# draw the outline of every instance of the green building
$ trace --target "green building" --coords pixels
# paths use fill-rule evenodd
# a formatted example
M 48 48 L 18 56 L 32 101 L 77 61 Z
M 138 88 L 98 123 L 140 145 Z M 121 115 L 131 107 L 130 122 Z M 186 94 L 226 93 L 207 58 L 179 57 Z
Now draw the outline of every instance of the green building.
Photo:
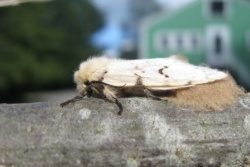
M 163 13 L 149 18 L 144 21 L 141 26 L 140 43 L 139 54 L 141 58 L 147 58 L 166 57 L 172 55 L 183 55 L 187 57 L 191 63 L 198 64 L 205 63 L 210 65 L 213 67 L 229 69 L 233 73 L 235 78 L 249 89 L 250 87 L 250 3 L 243 0 L 197 0 L 185 7 L 171 13 Z

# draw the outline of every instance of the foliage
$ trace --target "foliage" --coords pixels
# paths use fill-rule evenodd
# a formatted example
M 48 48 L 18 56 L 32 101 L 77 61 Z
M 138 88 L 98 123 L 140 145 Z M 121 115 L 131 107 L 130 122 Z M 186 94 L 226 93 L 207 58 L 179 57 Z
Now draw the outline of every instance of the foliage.
M 99 15 L 87 1 L 81 0 L 56 0 L 45 3 L 28 3 L 13 7 L 4 7 L 0 8 L 0 86 L 1 98 L 5 98 L 2 94 L 8 94 L 10 90 L 17 92 L 33 89 L 61 87 L 72 83 L 72 74 L 78 64 L 95 50 L 89 45 L 89 36 L 100 27 L 102 23 Z

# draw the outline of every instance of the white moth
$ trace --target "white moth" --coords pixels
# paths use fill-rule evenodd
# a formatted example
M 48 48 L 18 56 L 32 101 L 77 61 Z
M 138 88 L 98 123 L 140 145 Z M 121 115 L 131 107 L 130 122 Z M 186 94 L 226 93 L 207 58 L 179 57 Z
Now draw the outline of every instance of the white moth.
M 118 114 L 121 115 L 123 109 L 121 104 L 118 100 L 119 97 L 130 97 L 134 96 L 141 97 L 150 97 L 154 99 L 171 101 L 180 104 L 189 105 L 201 110 L 221 110 L 226 106 L 233 103 L 236 100 L 237 96 L 243 92 L 235 83 L 233 79 L 227 73 L 206 67 L 189 64 L 185 58 L 176 56 L 173 56 L 169 58 L 146 59 L 136 60 L 130 60 L 114 59 L 103 57 L 96 57 L 89 59 L 85 62 L 81 63 L 79 69 L 74 74 L 74 80 L 77 85 L 77 89 L 79 93 L 76 97 L 61 104 L 63 106 L 80 99 L 86 96 L 99 98 L 108 100 L 117 104 L 119 108 Z

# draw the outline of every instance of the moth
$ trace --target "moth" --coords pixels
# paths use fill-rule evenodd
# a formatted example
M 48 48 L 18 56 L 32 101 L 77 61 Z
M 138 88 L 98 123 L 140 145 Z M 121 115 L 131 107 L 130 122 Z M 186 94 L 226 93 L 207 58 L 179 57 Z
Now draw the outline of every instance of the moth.
M 189 63 L 184 57 L 177 56 L 173 56 L 168 58 L 145 59 L 135 60 L 126 60 L 102 57 L 95 57 L 91 58 L 86 61 L 81 63 L 79 69 L 74 74 L 74 80 L 77 86 L 78 94 L 77 96 L 60 104 L 62 107 L 81 99 L 84 97 L 92 97 L 105 99 L 116 104 L 119 108 L 118 115 L 121 115 L 123 110 L 122 104 L 119 102 L 118 98 L 123 97 L 147 97 L 159 100 L 166 100 L 181 105 L 186 105 L 191 106 L 199 110 L 209 111 L 214 110 L 223 110 L 226 106 L 235 102 L 237 97 L 244 91 L 237 86 L 233 79 L 228 73 L 207 67 L 203 66 L 196 66 Z

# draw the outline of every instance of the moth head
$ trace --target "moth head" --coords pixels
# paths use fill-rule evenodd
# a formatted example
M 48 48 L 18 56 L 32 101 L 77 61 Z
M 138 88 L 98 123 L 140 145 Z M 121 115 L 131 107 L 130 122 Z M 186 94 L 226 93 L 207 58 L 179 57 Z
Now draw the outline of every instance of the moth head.
M 88 81 L 86 76 L 81 73 L 80 71 L 76 71 L 74 75 L 74 80 L 76 84 L 76 87 L 80 95 L 85 96 L 87 95 L 87 89 L 89 81 Z
M 83 96 L 91 94 L 91 88 L 90 83 L 94 81 L 100 81 L 106 71 L 106 67 L 109 61 L 109 59 L 104 57 L 96 57 L 89 59 L 86 61 L 81 63 L 79 68 L 74 74 L 74 80 L 77 86 L 77 89 L 80 95 L 81 94 Z

